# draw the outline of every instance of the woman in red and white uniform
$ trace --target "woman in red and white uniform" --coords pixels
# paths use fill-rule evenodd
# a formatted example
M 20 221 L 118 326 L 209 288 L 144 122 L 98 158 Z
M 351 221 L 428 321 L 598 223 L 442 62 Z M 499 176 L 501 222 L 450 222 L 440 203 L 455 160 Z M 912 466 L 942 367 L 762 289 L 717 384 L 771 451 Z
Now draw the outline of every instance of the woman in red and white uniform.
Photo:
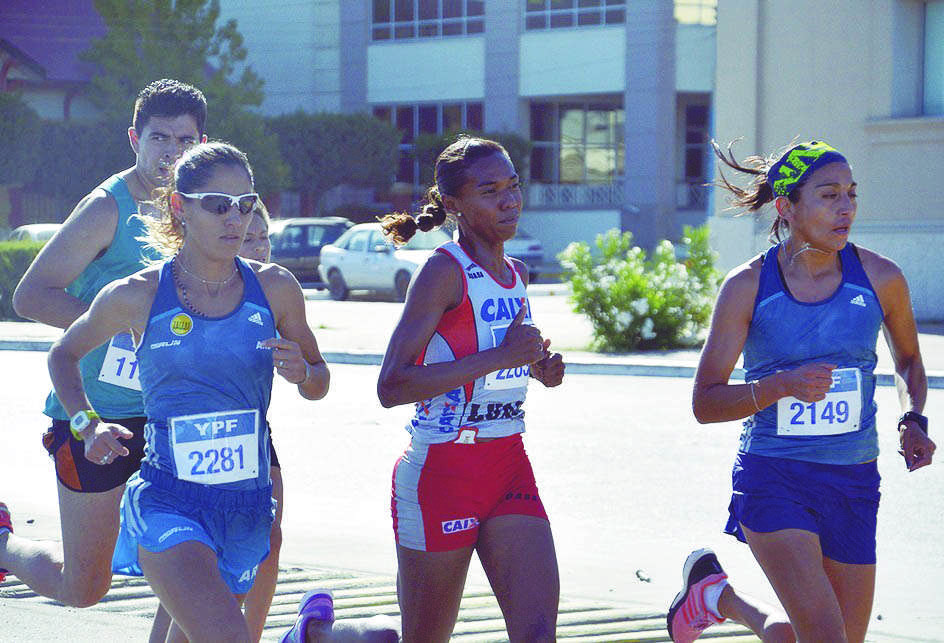
M 521 438 L 524 427 L 523 405 L 530 376 L 550 387 L 560 385 L 564 372 L 561 354 L 548 352 L 549 343 L 532 323 L 526 295 L 528 272 L 523 262 L 504 256 L 503 243 L 515 235 L 522 205 L 519 178 L 505 149 L 494 141 L 464 136 L 445 149 L 436 160 L 434 186 L 427 191 L 427 204 L 416 219 L 402 212 L 384 218 L 384 231 L 398 243 L 406 242 L 417 230 L 427 231 L 455 218 L 459 240 L 441 245 L 413 278 L 401 318 L 391 338 L 380 373 L 377 392 L 384 407 L 415 402 L 416 413 L 407 427 L 413 440 L 394 468 L 392 510 L 398 557 L 398 590 L 404 641 L 447 641 L 454 627 L 472 551 L 476 550 L 504 615 L 511 641 L 554 641 L 559 593 L 559 578 L 551 530 Z

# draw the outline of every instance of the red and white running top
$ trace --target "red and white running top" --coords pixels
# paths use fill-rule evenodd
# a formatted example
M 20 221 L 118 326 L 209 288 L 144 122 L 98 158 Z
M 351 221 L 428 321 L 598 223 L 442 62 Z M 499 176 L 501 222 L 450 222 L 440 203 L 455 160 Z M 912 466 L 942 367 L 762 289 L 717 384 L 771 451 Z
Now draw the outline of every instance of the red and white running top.
M 443 315 L 417 364 L 431 364 L 457 360 L 468 355 L 500 345 L 508 327 L 527 298 L 525 286 L 513 263 L 505 256 L 504 261 L 513 270 L 511 284 L 504 284 L 470 258 L 456 242 L 450 241 L 435 250 L 450 257 L 460 265 L 463 276 L 463 294 L 460 304 Z M 530 372 L 529 365 L 516 368 L 500 369 L 438 396 L 417 402 L 415 414 L 407 427 L 414 440 L 426 443 L 440 443 L 465 439 L 470 429 L 480 438 L 503 437 L 524 432 L 524 405 Z M 529 307 L 523 323 L 532 324 Z

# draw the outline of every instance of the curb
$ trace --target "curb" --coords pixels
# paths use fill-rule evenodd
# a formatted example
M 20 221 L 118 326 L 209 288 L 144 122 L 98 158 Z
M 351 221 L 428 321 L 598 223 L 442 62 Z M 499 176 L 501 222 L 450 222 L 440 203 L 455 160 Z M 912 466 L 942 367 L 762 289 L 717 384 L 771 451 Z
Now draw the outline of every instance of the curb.
M 564 361 L 568 374 L 588 375 L 670 377 L 681 378 L 693 378 L 697 367 L 686 363 L 657 363 L 629 358 L 623 361 L 615 362 Z M 349 351 L 347 352 L 326 352 L 322 353 L 328 363 L 356 365 L 380 366 L 384 355 L 377 353 Z M 0 339 L 0 350 L 47 352 L 53 343 L 49 340 L 15 339 Z M 895 386 L 895 377 L 892 371 L 882 369 L 875 372 L 877 386 Z M 927 376 L 929 389 L 944 389 L 944 371 L 928 371 Z M 730 379 L 742 380 L 744 376 L 744 369 L 735 367 Z

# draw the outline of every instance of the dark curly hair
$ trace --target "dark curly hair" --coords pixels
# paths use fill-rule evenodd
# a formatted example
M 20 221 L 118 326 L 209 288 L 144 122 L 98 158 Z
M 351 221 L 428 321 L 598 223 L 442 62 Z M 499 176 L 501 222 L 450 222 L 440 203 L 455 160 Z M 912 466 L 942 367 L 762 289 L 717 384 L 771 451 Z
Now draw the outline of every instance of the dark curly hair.
M 398 245 L 406 243 L 419 230 L 425 232 L 442 225 L 450 218 L 443 203 L 443 195 L 458 196 L 461 189 L 468 179 L 467 172 L 471 165 L 480 160 L 496 154 L 509 155 L 502 145 L 492 140 L 462 135 L 439 154 L 435 163 L 434 184 L 426 191 L 424 204 L 416 217 L 408 212 L 395 212 L 380 218 L 382 228 L 385 235 Z

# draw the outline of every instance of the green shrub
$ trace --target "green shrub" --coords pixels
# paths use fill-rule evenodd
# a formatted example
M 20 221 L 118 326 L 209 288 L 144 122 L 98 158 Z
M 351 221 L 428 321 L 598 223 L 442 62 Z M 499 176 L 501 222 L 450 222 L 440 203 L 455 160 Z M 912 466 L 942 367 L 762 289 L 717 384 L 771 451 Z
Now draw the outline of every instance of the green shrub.
M 19 94 L 0 92 L 0 141 L 3 141 L 3 152 L 0 156 L 0 185 L 9 184 L 19 184 L 31 178 L 40 160 L 39 151 L 45 143 L 42 139 L 43 132 L 40 117 L 22 98 Z
M 23 241 L 5 241 L 0 243 L 0 319 L 22 321 L 23 319 L 15 314 L 12 303 L 13 293 L 20 280 L 39 251 L 43 246 L 45 242 Z
M 581 242 L 571 243 L 558 257 L 572 286 L 572 301 L 575 311 L 587 315 L 593 327 L 595 350 L 624 351 L 692 346 L 700 342 L 700 333 L 707 327 L 720 276 L 714 265 L 716 254 L 709 248 L 707 226 L 696 228 L 686 226 L 678 249 L 666 239 L 659 243 L 649 258 L 642 248 L 632 246 L 632 233 L 611 230 L 595 239 L 599 254 L 592 253 L 588 244 Z
M 288 188 L 301 192 L 309 192 L 316 204 L 325 192 L 340 184 L 381 189 L 388 188 L 395 173 L 401 132 L 388 123 L 383 122 L 368 114 L 309 113 L 298 111 L 267 119 L 267 129 L 277 135 L 281 157 L 289 169 Z

